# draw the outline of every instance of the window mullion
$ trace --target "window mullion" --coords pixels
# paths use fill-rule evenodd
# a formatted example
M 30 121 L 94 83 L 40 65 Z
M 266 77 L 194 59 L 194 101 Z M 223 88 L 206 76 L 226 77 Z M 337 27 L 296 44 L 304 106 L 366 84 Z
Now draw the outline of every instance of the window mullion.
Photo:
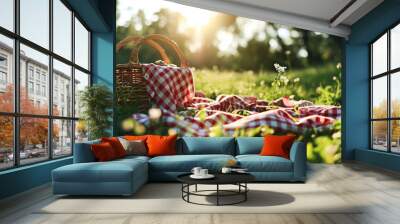
M 390 72 L 387 76 L 387 82 L 388 88 L 387 86 L 388 91 L 387 93 L 388 101 L 387 106 L 388 114 L 388 118 L 390 118 L 392 117 L 391 104 L 391 75 Z M 387 33 L 387 71 L 391 70 L 390 69 L 390 29 Z M 391 120 L 389 120 L 387 125 L 388 125 L 387 129 L 388 133 L 388 139 L 387 137 L 388 143 L 388 152 L 391 152 L 391 147 L 392 143 L 391 136 L 391 128 L 392 130 Z
M 75 118 L 75 70 L 75 19 L 74 21 L 75 16 L 75 12 L 73 10 L 72 12 L 71 21 L 72 25 L 72 29 L 71 36 L 72 34 L 71 43 L 71 51 L 72 59 L 71 57 L 74 66 L 71 67 L 72 71 L 71 72 L 71 85 L 72 97 L 71 114 L 72 112 L 71 117 Z M 75 136 L 75 130 L 76 122 L 77 121 L 73 120 L 71 126 L 72 124 L 71 137 L 71 145 L 72 155 L 74 154 Z
M 53 124 L 52 120 L 53 112 L 53 59 L 52 55 L 49 55 L 49 62 L 48 81 L 49 85 L 48 86 L 49 109 L 48 111 L 50 118 L 49 116 L 48 123 L 48 140 L 49 144 L 48 145 L 49 159 L 53 158 Z M 50 52 L 53 52 L 53 0 L 49 0 L 49 48 Z
M 19 80 L 20 74 L 20 46 L 19 39 L 15 37 L 14 42 L 14 69 L 13 67 L 14 75 L 14 112 L 19 115 L 20 109 L 19 101 L 20 99 L 20 78 Z M 14 116 L 14 127 L 13 131 L 14 149 L 14 166 L 20 166 L 20 155 L 19 151 L 20 147 L 19 139 L 20 133 L 20 120 L 18 116 Z M 20 15 L 19 17 L 20 0 L 14 0 L 14 29 L 17 35 L 19 35 Z

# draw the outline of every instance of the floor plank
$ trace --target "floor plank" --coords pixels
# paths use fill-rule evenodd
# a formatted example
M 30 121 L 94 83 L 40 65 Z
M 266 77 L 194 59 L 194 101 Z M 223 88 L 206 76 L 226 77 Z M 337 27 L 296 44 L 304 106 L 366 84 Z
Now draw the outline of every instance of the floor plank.
M 317 224 L 321 223 L 332 224 L 338 223 L 343 224 L 395 224 L 400 223 L 400 175 L 395 173 L 357 163 L 347 163 L 339 165 L 309 164 L 308 181 L 322 186 L 350 203 L 356 203 L 362 206 L 362 212 L 358 214 L 39 214 L 33 213 L 37 208 L 57 199 L 51 193 L 50 185 L 46 185 L 7 199 L 0 201 L 0 223 L 11 224 L 65 224 L 71 223 L 84 224 L 162 224 L 220 224 L 224 223 L 235 224 L 279 224 L 283 223 L 294 224 L 298 223 L 307 224 Z

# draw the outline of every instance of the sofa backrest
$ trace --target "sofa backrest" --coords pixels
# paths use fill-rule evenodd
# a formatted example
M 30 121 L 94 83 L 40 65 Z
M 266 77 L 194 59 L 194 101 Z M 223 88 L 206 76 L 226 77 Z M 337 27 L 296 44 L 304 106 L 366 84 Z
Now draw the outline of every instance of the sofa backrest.
M 177 142 L 177 154 L 187 154 L 191 155 L 200 154 L 220 154 L 235 155 L 235 139 L 232 137 L 181 137 Z
M 263 137 L 240 137 L 236 138 L 230 137 L 182 137 L 177 140 L 176 148 L 177 146 L 177 154 L 186 154 L 190 155 L 203 154 L 221 154 L 232 155 L 255 154 L 259 154 L 263 146 Z M 75 144 L 74 153 L 74 163 L 91 162 L 97 161 L 96 160 L 91 150 L 90 145 L 100 143 L 100 140 L 92 140 L 94 141 L 89 141 Z
M 263 146 L 264 140 L 264 138 L 262 137 L 240 137 L 236 138 L 236 155 L 251 154 L 258 154 L 260 153 Z
M 90 141 L 79 143 L 75 143 L 74 147 L 73 160 L 74 163 L 80 163 L 91 162 L 95 162 L 96 160 L 91 150 L 91 145 L 100 143 L 100 140 L 92 140 L 94 141 Z

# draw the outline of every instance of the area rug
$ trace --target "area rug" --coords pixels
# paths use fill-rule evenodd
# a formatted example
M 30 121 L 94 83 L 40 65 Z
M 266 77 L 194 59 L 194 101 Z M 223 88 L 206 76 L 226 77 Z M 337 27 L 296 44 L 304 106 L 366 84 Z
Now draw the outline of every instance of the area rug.
M 267 184 L 263 183 L 257 184 L 249 184 L 248 200 L 240 204 L 223 206 L 209 206 L 190 204 L 182 200 L 181 195 L 181 185 L 176 183 L 151 183 L 146 185 L 132 197 L 74 197 L 68 196 L 56 197 L 55 200 L 42 206 L 36 213 L 77 214 L 100 214 L 151 213 L 360 213 L 360 209 L 354 204 L 345 201 L 333 193 L 316 184 L 283 184 L 279 183 Z M 205 197 L 200 197 L 194 196 L 190 199 L 198 203 L 204 203 L 211 204 L 215 203 L 215 197 L 211 196 Z M 228 203 L 241 198 L 229 197 L 225 197 L 221 202 Z M 215 188 L 215 186 L 203 185 L 197 190 L 206 190 Z

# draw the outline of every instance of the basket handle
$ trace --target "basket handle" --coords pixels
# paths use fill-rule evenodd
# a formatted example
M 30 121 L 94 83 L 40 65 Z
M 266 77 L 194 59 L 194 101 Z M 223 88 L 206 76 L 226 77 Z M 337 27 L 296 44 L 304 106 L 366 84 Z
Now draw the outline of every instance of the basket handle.
M 174 51 L 178 57 L 180 62 L 180 67 L 188 67 L 188 63 L 177 43 L 165 36 L 160 34 L 153 34 L 142 38 L 144 37 L 128 37 L 123 40 L 117 44 L 117 51 L 124 47 L 127 43 L 133 42 L 134 46 L 130 58 L 130 63 L 137 64 L 139 63 L 139 52 L 143 44 L 146 44 L 157 50 L 161 57 L 164 62 L 168 64 L 170 61 L 163 48 L 157 43 L 160 42 L 169 45 Z
M 138 59 L 135 59 L 136 56 L 138 51 L 137 47 L 143 44 L 143 43 L 148 45 L 156 50 L 159 54 L 162 60 L 166 63 L 170 63 L 170 60 L 165 51 L 157 42 L 150 40 L 146 40 L 145 38 L 138 36 L 129 36 L 119 42 L 116 46 L 116 52 L 118 52 L 128 44 L 132 42 L 134 46 L 134 48 L 130 56 L 129 62 L 133 64 L 138 64 Z

